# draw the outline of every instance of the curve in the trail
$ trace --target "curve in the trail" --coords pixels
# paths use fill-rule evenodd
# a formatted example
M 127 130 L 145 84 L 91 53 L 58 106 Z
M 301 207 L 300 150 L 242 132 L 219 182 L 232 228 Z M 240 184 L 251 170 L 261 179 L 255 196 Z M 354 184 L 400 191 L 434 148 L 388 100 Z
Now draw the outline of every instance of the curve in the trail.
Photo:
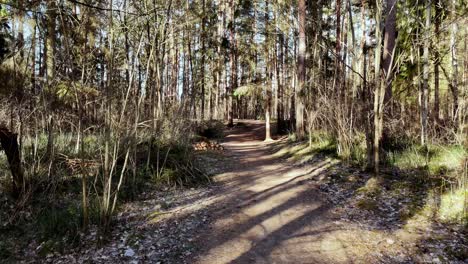
M 210 230 L 200 237 L 202 248 L 197 259 L 199 263 L 287 263 L 348 262 L 346 247 L 332 233 L 338 229 L 332 225 L 328 212 L 329 206 L 323 202 L 315 186 L 304 180 L 318 175 L 333 164 L 325 159 L 310 166 L 300 166 L 272 157 L 270 145 L 262 141 L 264 134 L 264 124 L 259 121 L 241 121 L 245 126 L 236 127 L 230 130 L 224 143 L 230 165 L 228 171 L 215 179 L 221 184 L 220 195 L 227 196 L 218 206 L 218 210 L 214 212 L 214 222 Z

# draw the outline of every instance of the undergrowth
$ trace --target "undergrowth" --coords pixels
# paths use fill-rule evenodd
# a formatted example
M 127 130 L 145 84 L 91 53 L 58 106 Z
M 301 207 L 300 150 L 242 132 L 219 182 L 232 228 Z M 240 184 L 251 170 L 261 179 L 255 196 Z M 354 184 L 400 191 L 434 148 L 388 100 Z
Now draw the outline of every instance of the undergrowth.
M 43 257 L 52 252 L 60 252 L 67 248 L 78 246 L 87 228 L 91 226 L 99 227 L 102 223 L 102 200 L 104 181 L 101 156 L 104 150 L 104 135 L 89 132 L 83 135 L 78 151 L 76 151 L 76 134 L 66 132 L 55 135 L 54 155 L 53 159 L 46 159 L 47 137 L 44 133 L 23 138 L 22 153 L 26 182 L 26 193 L 23 200 L 15 201 L 9 194 L 10 187 L 9 168 L 4 154 L 0 152 L 0 259 L 8 259 L 14 262 L 16 252 L 21 248 L 27 247 L 31 241 L 37 241 L 39 255 Z M 122 172 L 124 177 L 118 198 L 117 211 L 120 204 L 137 198 L 139 193 L 149 189 L 156 190 L 189 187 L 208 183 L 210 180 L 192 147 L 192 143 L 197 137 L 222 138 L 224 125 L 216 120 L 193 124 L 189 121 L 176 121 L 166 120 L 159 123 L 157 132 L 141 131 L 138 138 L 118 138 L 122 147 L 116 159 L 116 177 Z M 86 200 L 87 217 L 83 216 L 82 191 L 82 178 L 86 178 L 87 202 Z M 136 141 L 137 147 L 131 148 L 127 169 L 123 171 L 125 160 L 125 151 Z M 22 245 L 10 243 L 16 236 L 23 236 Z M 115 179 L 112 183 L 112 190 L 117 190 L 119 182 Z M 82 165 L 69 165 L 75 161 Z
M 392 184 L 385 185 L 395 196 L 400 196 L 406 193 L 413 193 L 414 199 L 419 199 L 418 193 L 433 193 L 439 202 L 435 203 L 427 203 L 428 207 L 437 204 L 437 208 L 431 208 L 437 218 L 446 222 L 468 224 L 468 217 L 467 208 L 468 202 L 467 153 L 467 149 L 460 145 L 429 144 L 424 146 L 418 145 L 415 140 L 408 137 L 398 138 L 385 137 L 382 141 L 382 149 L 384 182 L 388 178 Z M 347 152 L 340 148 L 340 142 L 327 132 L 321 131 L 314 131 L 305 141 L 298 141 L 295 134 L 290 134 L 286 141 L 280 142 L 275 150 L 274 155 L 278 157 L 282 157 L 301 163 L 308 162 L 318 155 L 326 155 L 341 159 L 347 163 L 365 169 L 367 160 L 366 138 L 363 134 L 356 134 L 352 139 Z M 375 209 L 377 204 L 375 199 L 385 199 L 378 198 L 379 190 L 382 186 L 378 184 L 370 183 L 362 187 L 359 191 L 369 197 L 360 201 L 357 205 L 365 209 Z M 423 200 L 413 203 L 409 211 L 419 210 Z

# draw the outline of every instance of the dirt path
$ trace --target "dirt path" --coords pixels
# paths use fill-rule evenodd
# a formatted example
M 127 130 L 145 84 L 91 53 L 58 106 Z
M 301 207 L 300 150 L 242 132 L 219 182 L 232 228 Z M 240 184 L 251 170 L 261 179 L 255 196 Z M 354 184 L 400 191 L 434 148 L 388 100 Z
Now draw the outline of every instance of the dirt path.
M 366 231 L 356 237 L 356 232 L 348 232 L 331 211 L 331 206 L 324 201 L 317 185 L 311 179 L 320 177 L 322 171 L 333 165 L 332 161 L 324 159 L 308 165 L 302 166 L 272 157 L 270 145 L 262 141 L 264 133 L 263 122 L 247 121 L 247 127 L 233 128 L 224 144 L 231 167 L 227 172 L 216 177 L 221 186 L 218 194 L 226 197 L 216 206 L 220 209 L 213 212 L 214 221 L 209 231 L 200 235 L 198 242 L 203 246 L 197 257 L 197 263 L 348 263 L 365 261 L 365 257 L 370 251 L 352 245 L 356 243 L 366 243 Z M 384 238 L 372 236 L 374 241 Z
M 213 169 L 215 184 L 197 188 L 169 190 L 165 193 L 157 190 L 147 192 L 138 200 L 125 204 L 116 219 L 110 239 L 102 248 L 95 249 L 95 233 L 91 232 L 84 238 L 81 246 L 64 254 L 49 253 L 46 260 L 34 255 L 43 245 L 31 244 L 27 252 L 33 254 L 27 258 L 42 263 L 201 263 L 205 264 L 244 263 L 414 263 L 468 263 L 466 241 L 463 232 L 432 220 L 427 221 L 418 214 L 410 214 L 402 220 L 399 216 L 411 202 L 405 196 L 416 196 L 413 192 L 403 192 L 398 199 L 390 197 L 388 189 L 369 205 L 358 203 L 368 201 L 358 189 L 372 178 L 366 173 L 321 155 L 315 155 L 302 164 L 275 157 L 273 149 L 285 141 L 263 142 L 264 124 L 259 121 L 243 121 L 244 125 L 229 130 L 224 144 L 226 154 L 213 157 L 208 152 L 204 163 L 207 169 Z M 447 257 L 447 248 L 459 256 Z
M 184 261 L 188 263 L 218 264 L 227 263 L 293 263 L 297 264 L 306 263 L 464 263 L 462 254 L 459 260 L 449 260 L 445 249 L 449 246 L 461 252 L 465 247 L 462 233 L 446 228 L 441 224 L 419 214 L 413 214 L 402 220 L 399 215 L 407 202 L 403 195 L 402 200 L 385 197 L 369 210 L 359 204 L 363 197 L 358 188 L 363 186 L 372 177 L 364 172 L 346 165 L 337 160 L 318 155 L 301 164 L 273 156 L 274 149 L 280 142 L 263 142 L 264 132 L 264 124 L 259 121 L 242 121 L 246 126 L 238 126 L 229 131 L 226 140 L 223 144 L 226 149 L 226 156 L 219 166 L 223 167 L 223 173 L 215 177 L 218 186 L 212 194 L 211 204 L 197 203 L 209 216 L 211 225 L 198 229 L 198 235 L 193 239 L 198 248 Z

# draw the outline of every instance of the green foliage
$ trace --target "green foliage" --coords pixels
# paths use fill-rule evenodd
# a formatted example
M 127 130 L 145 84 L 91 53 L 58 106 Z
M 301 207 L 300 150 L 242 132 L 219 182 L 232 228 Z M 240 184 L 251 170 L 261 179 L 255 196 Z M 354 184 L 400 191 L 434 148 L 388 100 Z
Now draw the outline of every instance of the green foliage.
M 453 145 L 455 146 L 449 146 L 431 145 L 423 146 L 413 145 L 409 147 L 401 150 L 390 151 L 386 153 L 388 163 L 393 166 L 403 169 L 425 169 L 431 174 L 445 174 L 451 171 L 454 171 L 460 168 L 463 160 L 467 153 L 466 149 L 461 146 Z
M 319 154 L 335 156 L 337 152 L 337 147 L 336 142 L 333 137 L 329 134 L 323 131 L 316 131 L 309 135 L 309 141 L 297 141 L 296 134 L 289 134 L 288 141 L 284 144 L 279 146 L 274 155 L 278 157 L 282 157 L 289 158 L 296 161 L 305 162 L 313 158 L 314 156 Z
M 392 133 L 390 136 L 387 132 L 387 134 L 384 134 L 382 138 L 380 143 L 382 150 L 387 152 L 402 151 L 411 147 L 415 144 L 415 140 L 409 136 L 405 134 L 399 133 Z
M 366 139 L 364 134 L 359 134 L 357 135 L 356 135 L 350 147 L 349 161 L 350 161 L 362 167 L 365 167 L 367 162 L 367 150 Z
M 209 182 L 210 180 L 204 171 L 202 164 L 200 164 L 193 152 L 191 146 L 176 144 L 169 144 L 157 141 L 153 141 L 152 145 L 151 160 L 152 181 L 157 185 L 176 186 L 191 186 Z
M 79 236 L 78 232 L 81 227 L 81 212 L 80 208 L 75 206 L 70 205 L 63 207 L 57 207 L 45 208 L 39 215 L 37 219 L 37 225 L 42 239 L 44 240 L 65 238 L 67 243 L 74 243 L 79 240 Z
M 360 200 L 359 200 L 357 204 L 358 207 L 364 210 L 370 211 L 374 211 L 378 209 L 378 203 L 374 200 L 370 198 L 364 198 Z
M 241 86 L 235 89 L 234 94 L 234 96 L 239 97 L 258 95 L 261 95 L 261 93 L 264 87 L 260 84 L 259 84 L 252 83 L 247 85 Z
M 375 198 L 379 195 L 380 195 L 382 186 L 381 185 L 381 180 L 378 179 L 374 177 L 368 180 L 365 185 L 361 187 L 357 190 L 359 194 L 360 193 L 364 194 L 368 197 Z
M 443 221 L 450 222 L 456 222 L 468 224 L 468 210 L 467 206 L 468 198 L 468 189 L 466 186 L 467 182 L 466 182 L 457 188 L 446 193 L 441 195 L 439 208 L 438 215 Z
M 98 96 L 100 92 L 96 88 L 88 86 L 83 85 L 78 82 L 70 82 L 62 81 L 55 85 L 48 86 L 44 89 L 51 97 L 55 99 L 54 103 L 58 106 L 59 105 L 70 105 L 85 98 L 92 98 Z

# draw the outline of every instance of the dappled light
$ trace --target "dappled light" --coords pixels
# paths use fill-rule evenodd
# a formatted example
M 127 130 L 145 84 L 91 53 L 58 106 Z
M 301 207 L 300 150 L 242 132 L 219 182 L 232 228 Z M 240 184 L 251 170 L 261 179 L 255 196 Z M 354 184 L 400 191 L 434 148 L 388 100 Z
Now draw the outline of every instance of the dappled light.
M 160 0 L 0 0 L 0 263 L 248 264 L 357 263 L 383 264 L 404 263 L 468 263 L 468 0 Z

